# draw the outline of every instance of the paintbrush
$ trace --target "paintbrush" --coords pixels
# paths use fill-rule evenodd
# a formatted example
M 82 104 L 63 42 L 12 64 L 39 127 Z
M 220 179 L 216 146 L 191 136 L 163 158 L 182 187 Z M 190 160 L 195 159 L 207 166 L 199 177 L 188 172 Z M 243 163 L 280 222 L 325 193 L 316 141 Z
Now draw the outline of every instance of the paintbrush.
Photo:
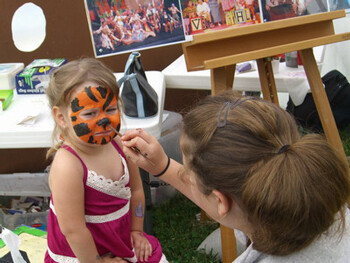
M 129 148 L 131 148 L 131 149 L 142 156 L 150 162 L 153 166 L 155 165 L 145 154 L 141 153 L 141 151 L 135 146 L 133 146 Z M 108 125 L 112 130 L 113 131 L 120 137 L 121 137 L 124 135 L 122 134 L 113 127 L 112 125 L 108 124 Z

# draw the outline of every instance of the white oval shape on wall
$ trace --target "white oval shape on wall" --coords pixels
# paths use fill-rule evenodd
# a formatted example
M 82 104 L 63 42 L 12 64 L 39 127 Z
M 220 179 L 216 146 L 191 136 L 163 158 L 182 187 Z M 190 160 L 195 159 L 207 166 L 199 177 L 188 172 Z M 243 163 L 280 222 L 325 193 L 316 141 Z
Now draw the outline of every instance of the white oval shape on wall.
M 15 45 L 18 50 L 25 52 L 30 52 L 36 50 L 42 44 L 45 39 L 46 35 L 46 19 L 42 9 L 38 6 L 32 3 L 26 3 L 17 9 L 13 16 L 12 21 L 11 27 L 12 31 L 12 37 Z

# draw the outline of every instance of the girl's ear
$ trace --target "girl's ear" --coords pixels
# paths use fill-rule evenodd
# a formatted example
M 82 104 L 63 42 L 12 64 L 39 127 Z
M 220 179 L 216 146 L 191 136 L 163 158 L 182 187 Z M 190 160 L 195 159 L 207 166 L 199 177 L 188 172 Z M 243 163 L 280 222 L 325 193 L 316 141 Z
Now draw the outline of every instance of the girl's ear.
M 232 203 L 232 199 L 228 197 L 224 194 L 217 190 L 213 190 L 212 192 L 214 195 L 217 201 L 218 205 L 218 214 L 223 217 L 231 210 Z
M 55 106 L 52 109 L 53 115 L 55 120 L 60 127 L 64 129 L 65 127 L 66 129 L 66 121 L 64 115 L 64 113 L 59 107 Z

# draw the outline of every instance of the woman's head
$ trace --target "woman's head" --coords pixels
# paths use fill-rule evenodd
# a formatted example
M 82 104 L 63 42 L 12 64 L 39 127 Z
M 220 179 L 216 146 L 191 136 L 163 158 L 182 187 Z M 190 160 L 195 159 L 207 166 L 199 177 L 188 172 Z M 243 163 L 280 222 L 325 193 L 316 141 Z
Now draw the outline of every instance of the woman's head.
M 301 137 L 294 119 L 286 112 L 273 104 L 259 99 L 242 97 L 231 92 L 206 98 L 203 102 L 184 117 L 184 133 L 181 143 L 186 167 L 195 173 L 197 183 L 202 193 L 209 194 L 215 189 L 237 202 L 254 228 L 251 234 L 255 248 L 266 253 L 280 255 L 288 254 L 306 247 L 320 234 L 328 229 L 333 222 L 336 214 L 345 205 L 350 192 L 348 167 L 320 135 L 308 135 Z
M 87 131 L 91 130 L 92 120 L 85 111 L 95 107 L 97 109 L 101 103 L 101 112 L 117 105 L 119 89 L 116 79 L 111 70 L 98 60 L 90 58 L 86 58 L 78 60 L 72 61 L 57 69 L 51 76 L 49 87 L 46 91 L 50 106 L 53 110 L 56 123 L 53 136 L 56 138 L 61 135 L 65 138 L 71 137 L 68 121 L 71 125 L 76 135 L 85 141 L 91 143 L 103 144 L 106 141 L 94 139 L 89 140 Z M 64 126 L 54 113 L 58 110 L 62 113 L 61 117 L 66 116 Z M 90 111 L 89 116 L 93 115 Z

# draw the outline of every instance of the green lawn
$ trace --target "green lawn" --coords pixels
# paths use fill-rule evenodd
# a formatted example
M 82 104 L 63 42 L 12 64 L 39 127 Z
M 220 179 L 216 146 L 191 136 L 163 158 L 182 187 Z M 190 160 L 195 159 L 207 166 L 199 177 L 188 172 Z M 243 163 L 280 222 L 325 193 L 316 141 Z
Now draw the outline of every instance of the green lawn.
M 348 126 L 348 127 L 340 132 L 340 134 L 344 147 L 345 151 L 347 156 L 350 156 L 350 126 Z
M 185 197 L 179 194 L 172 199 L 158 207 L 154 207 L 152 211 L 153 218 L 152 219 L 155 235 L 159 240 L 163 248 L 163 252 L 171 263 L 203 263 L 220 262 L 215 255 L 207 255 L 202 252 L 196 251 L 197 248 L 208 235 L 217 228 L 219 227 L 219 224 L 211 221 L 199 222 L 196 218 L 196 214 L 200 213 L 200 209 Z

